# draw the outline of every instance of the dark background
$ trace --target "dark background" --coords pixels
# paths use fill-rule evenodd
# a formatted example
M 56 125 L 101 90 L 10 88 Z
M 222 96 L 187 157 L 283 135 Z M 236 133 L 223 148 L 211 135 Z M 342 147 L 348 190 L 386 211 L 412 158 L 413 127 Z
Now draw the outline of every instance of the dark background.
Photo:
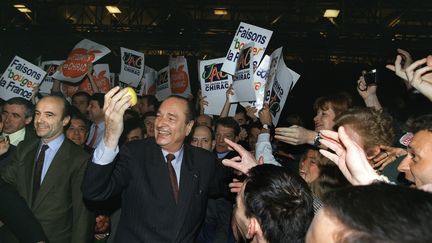
M 384 65 L 394 62 L 397 47 L 410 51 L 415 60 L 429 55 L 432 41 L 432 0 L 396 1 L 359 0 L 335 1 L 308 0 L 300 1 L 245 1 L 241 0 L 221 1 L 192 0 L 176 1 L 136 1 L 132 0 L 114 1 L 86 1 L 48 0 L 16 1 L 2 0 L 0 4 L 0 73 L 4 70 L 15 54 L 32 62 L 39 56 L 44 60 L 64 59 L 75 44 L 85 37 L 108 47 L 112 52 L 97 63 L 110 63 L 111 72 L 119 72 L 119 51 L 121 46 L 145 52 L 145 64 L 157 70 L 167 65 L 169 56 L 183 55 L 187 57 L 193 93 L 199 88 L 196 63 L 200 59 L 209 59 L 225 56 L 240 21 L 274 30 L 266 55 L 282 45 L 286 65 L 300 74 L 301 78 L 288 98 L 279 124 L 283 125 L 285 116 L 289 114 L 301 114 L 308 127 L 312 126 L 313 111 L 312 106 L 315 99 L 321 95 L 345 91 L 351 93 L 355 104 L 362 105 L 362 101 L 355 89 L 357 80 L 362 70 L 376 68 L 384 69 Z M 378 96 L 385 107 L 395 116 L 403 120 L 409 115 L 430 111 L 430 102 L 406 90 L 401 81 L 388 71 L 383 71 L 379 83 Z M 333 23 L 322 16 L 326 8 L 336 8 L 342 10 Z M 117 5 L 123 13 L 114 15 L 108 13 L 104 5 Z M 33 11 L 25 15 L 12 6 L 17 3 L 24 4 Z M 225 8 L 229 13 L 225 16 L 215 16 L 212 11 L 217 8 Z

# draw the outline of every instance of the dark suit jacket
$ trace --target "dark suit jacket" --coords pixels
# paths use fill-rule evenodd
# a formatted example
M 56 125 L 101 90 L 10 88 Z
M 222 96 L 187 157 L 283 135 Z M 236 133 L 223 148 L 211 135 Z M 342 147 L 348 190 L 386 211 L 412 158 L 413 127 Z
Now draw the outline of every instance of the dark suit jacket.
M 11 161 L 11 156 L 14 152 L 16 150 L 16 146 L 12 145 L 10 145 L 9 149 L 5 154 L 1 155 L 0 156 L 0 168 L 1 168 Z M 36 134 L 33 127 L 33 123 L 31 123 L 31 125 L 26 126 L 25 129 L 25 133 L 24 140 L 29 141 L 37 140 L 39 139 Z
M 205 214 L 208 191 L 217 190 L 213 187 L 216 162 L 216 158 L 211 152 L 185 144 L 180 176 L 179 195 L 179 201 L 176 205 L 172 191 L 166 163 L 160 147 L 156 144 L 154 138 L 145 140 L 131 142 L 122 147 L 117 161 L 106 165 L 98 165 L 94 163 L 89 163 L 84 179 L 82 188 L 84 197 L 93 200 L 102 200 L 122 192 L 122 212 L 118 229 L 116 235 L 116 242 L 126 242 L 130 243 L 137 242 L 182 242 L 187 243 L 194 242 L 197 232 Z
M 38 193 L 33 201 L 33 187 L 34 163 L 40 141 L 40 139 L 30 141 L 25 140 L 18 145 L 10 163 L 3 168 L 1 175 L 4 180 L 15 187 L 19 193 L 25 200 L 35 216 L 40 222 L 48 238 L 51 243 L 57 242 L 61 243 L 68 242 L 89 242 L 92 237 L 94 217 L 85 207 L 82 198 L 80 187 L 89 155 L 72 142 L 65 138 L 63 143 L 57 152 L 45 176 Z
M 1 197 L 0 204 L 0 220 L 7 226 L 2 226 L 6 229 L 0 229 L 0 242 L 8 242 L 9 239 L 4 239 L 2 236 L 3 230 L 10 230 L 17 237 L 20 242 L 27 243 L 33 243 L 41 241 L 47 241 L 47 239 L 40 224 L 34 216 L 24 200 L 20 195 L 7 184 L 0 180 L 0 193 Z

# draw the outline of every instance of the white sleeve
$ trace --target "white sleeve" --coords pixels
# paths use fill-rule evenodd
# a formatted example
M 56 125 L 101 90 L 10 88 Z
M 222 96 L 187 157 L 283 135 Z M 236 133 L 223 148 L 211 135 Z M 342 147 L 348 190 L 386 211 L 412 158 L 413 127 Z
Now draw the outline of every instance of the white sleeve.
M 93 154 L 92 162 L 99 165 L 106 165 L 112 162 L 115 158 L 119 151 L 118 145 L 114 150 L 113 150 L 107 147 L 102 138 L 101 142 L 99 142 Z
M 270 134 L 268 133 L 262 133 L 258 135 L 256 146 L 255 156 L 257 160 L 262 156 L 265 164 L 271 164 L 279 166 L 282 166 L 276 160 L 273 155 L 272 147 L 270 141 Z

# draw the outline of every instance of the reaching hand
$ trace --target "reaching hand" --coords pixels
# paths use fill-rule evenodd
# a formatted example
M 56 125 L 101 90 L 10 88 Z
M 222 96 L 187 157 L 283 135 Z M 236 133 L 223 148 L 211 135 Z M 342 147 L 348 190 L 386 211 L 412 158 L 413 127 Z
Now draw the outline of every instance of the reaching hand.
M 388 64 L 390 65 L 386 65 L 386 68 L 390 69 L 390 70 L 395 72 L 396 75 L 405 80 L 407 80 L 407 77 L 405 73 L 406 68 L 412 64 L 413 62 L 413 60 L 409 52 L 406 51 L 402 49 L 397 49 L 398 54 L 395 61 L 394 65 Z M 402 64 L 402 60 L 404 61 L 403 66 Z
M 372 161 L 374 163 L 373 167 L 379 171 L 381 171 L 389 164 L 394 161 L 398 158 L 407 154 L 406 150 L 399 148 L 389 146 L 381 145 L 380 147 L 381 151 L 378 155 L 373 158 Z
M 257 161 L 254 156 L 240 145 L 226 138 L 224 140 L 231 148 L 239 153 L 239 154 L 240 155 L 230 159 L 224 159 L 222 162 L 224 165 L 230 167 L 239 171 L 243 173 L 243 174 L 247 174 L 249 170 L 259 164 L 263 163 L 262 158 L 259 159 L 262 161 Z
M 243 184 L 243 182 L 235 178 L 234 177 L 233 182 L 229 183 L 229 187 L 231 192 L 236 193 L 240 192 L 241 190 L 241 188 Z
M 233 85 L 231 83 L 230 85 L 226 92 L 226 101 L 229 101 L 229 97 L 234 95 Z
M 264 104 L 262 109 L 259 112 L 259 117 L 261 124 L 265 124 L 270 125 L 272 124 L 272 117 L 269 109 L 269 105 L 268 104 Z
M 125 94 L 129 93 L 127 88 L 120 90 L 120 87 L 115 87 L 105 94 L 104 101 L 104 105 L 103 109 L 105 116 L 105 127 L 104 141 L 106 146 L 112 149 L 115 149 L 118 143 L 118 141 L 123 131 L 123 116 L 126 110 L 130 105 L 130 101 L 131 97 Z
M 279 140 L 286 143 L 294 145 L 306 144 L 307 143 L 312 144 L 316 134 L 316 132 L 308 130 L 302 127 L 297 125 L 294 125 L 287 128 L 285 127 L 279 127 L 275 129 L 275 139 Z
M 376 96 L 377 86 L 378 85 L 367 85 L 363 75 L 361 76 L 360 76 L 358 81 L 357 82 L 357 90 L 360 96 L 365 100 L 372 96 Z
M 0 155 L 2 155 L 6 153 L 9 149 L 10 147 L 10 143 L 9 138 L 10 137 L 6 136 L 2 138 L 0 142 Z
M 248 106 L 244 109 L 246 109 L 246 115 L 252 119 L 254 121 L 256 121 L 258 119 L 255 114 L 257 112 L 257 108 L 252 106 Z
M 426 66 L 422 67 L 420 66 L 424 65 L 427 61 L 426 57 L 422 59 L 418 60 L 410 65 L 405 71 L 409 83 L 416 89 L 424 95 L 432 101 L 432 66 Z
M 375 180 L 381 179 L 368 162 L 366 155 L 362 148 L 351 139 L 346 133 L 342 125 L 337 132 L 326 130 L 322 130 L 321 133 L 322 139 L 319 140 L 323 145 L 335 152 L 333 153 L 326 150 L 320 149 L 320 153 L 335 163 L 339 168 L 349 182 L 354 185 L 366 185 L 370 184 Z
M 204 112 L 205 106 L 208 106 L 208 101 L 206 100 L 207 96 L 200 96 L 199 101 L 199 105 L 201 113 L 202 115 Z

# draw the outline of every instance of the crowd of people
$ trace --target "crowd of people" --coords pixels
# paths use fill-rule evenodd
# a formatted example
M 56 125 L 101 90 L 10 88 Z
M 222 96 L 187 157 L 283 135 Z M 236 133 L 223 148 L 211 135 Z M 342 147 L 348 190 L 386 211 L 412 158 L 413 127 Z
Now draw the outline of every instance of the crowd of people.
M 348 93 L 329 94 L 318 98 L 314 103 L 314 130 L 306 129 L 298 119 L 291 119 L 290 127 L 273 127 L 272 115 L 267 104 L 258 113 L 255 107 L 238 107 L 234 117 L 229 116 L 231 88 L 226 93 L 226 103 L 219 116 L 204 115 L 204 106 L 212 104 L 200 95 L 194 101 L 174 94 L 160 102 L 152 95 L 139 96 L 137 105 L 132 106 L 128 90 L 115 87 L 106 93 L 77 92 L 71 97 L 64 97 L 57 83 L 50 95 L 35 97 L 30 101 L 16 97 L 2 102 L 0 121 L 0 242 L 50 242 L 54 243 L 117 242 L 196 242 L 200 243 L 267 242 L 432 242 L 431 226 L 432 204 L 432 114 L 425 114 L 402 121 L 391 116 L 381 104 L 377 95 L 377 84 L 368 84 L 362 74 L 357 83 L 357 91 L 364 101 L 365 106 L 355 107 Z M 387 66 L 411 88 L 432 100 L 432 67 L 425 58 L 414 62 L 408 52 L 399 49 L 395 63 Z

